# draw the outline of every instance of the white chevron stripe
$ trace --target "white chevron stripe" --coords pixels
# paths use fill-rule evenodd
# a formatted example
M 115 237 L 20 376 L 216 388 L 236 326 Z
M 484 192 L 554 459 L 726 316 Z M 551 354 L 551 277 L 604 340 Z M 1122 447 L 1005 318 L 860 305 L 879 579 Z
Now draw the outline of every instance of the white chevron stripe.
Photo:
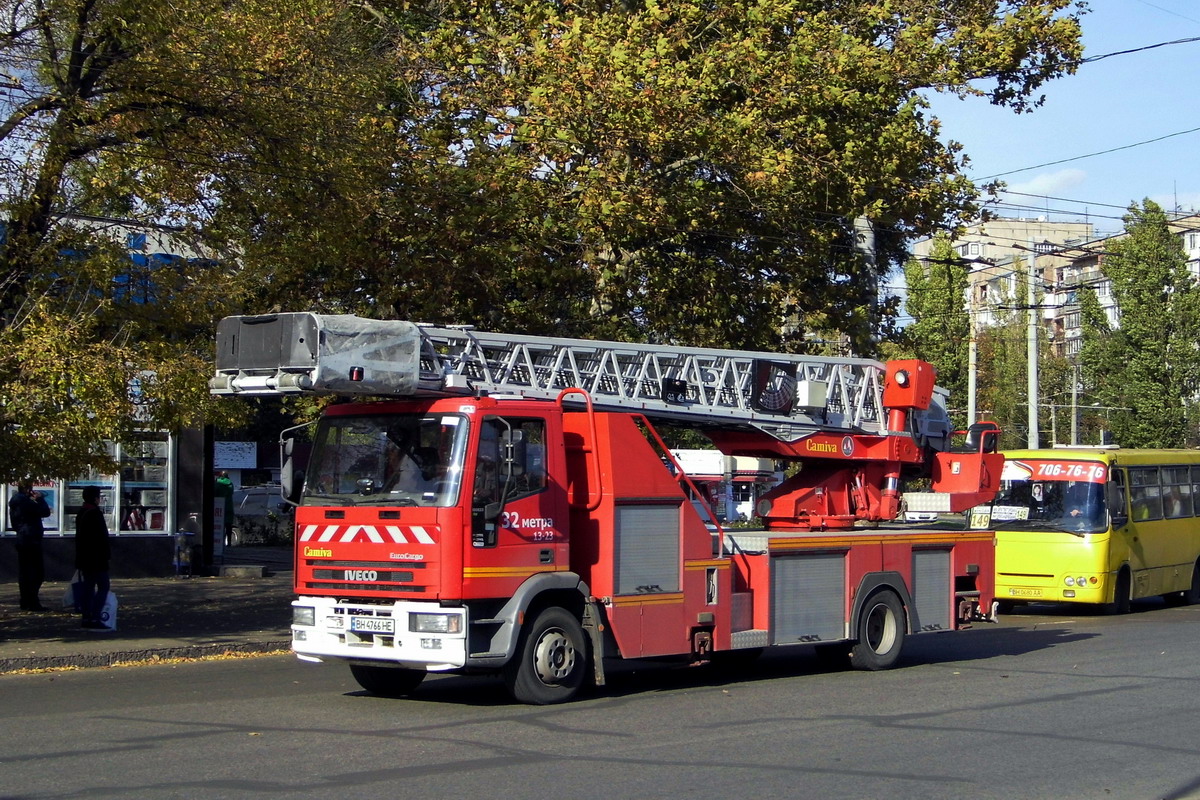
M 383 531 L 373 525 L 352 525 L 344 528 L 338 525 L 328 525 L 322 529 L 318 524 L 305 525 L 300 533 L 300 541 L 306 542 L 310 541 L 350 543 L 356 541 L 369 541 L 375 543 L 384 543 L 409 544 L 413 542 L 428 545 L 436 544 L 434 537 L 425 527 L 413 526 L 408 529 L 393 525 L 384 526 Z

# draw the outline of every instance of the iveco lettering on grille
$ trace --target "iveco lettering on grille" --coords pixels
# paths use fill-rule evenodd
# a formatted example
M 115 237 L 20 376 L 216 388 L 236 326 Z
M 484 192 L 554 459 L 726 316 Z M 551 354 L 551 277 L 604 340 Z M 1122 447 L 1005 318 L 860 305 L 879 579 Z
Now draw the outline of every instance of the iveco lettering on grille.
M 348 581 L 371 582 L 378 580 L 378 572 L 374 570 L 352 569 L 344 571 L 344 579 Z

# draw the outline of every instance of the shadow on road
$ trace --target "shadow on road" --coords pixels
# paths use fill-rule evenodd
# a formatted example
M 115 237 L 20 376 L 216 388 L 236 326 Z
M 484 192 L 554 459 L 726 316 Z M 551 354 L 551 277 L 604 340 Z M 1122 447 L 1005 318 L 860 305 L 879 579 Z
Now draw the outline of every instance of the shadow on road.
M 835 650 L 821 650 L 809 644 L 788 647 L 768 648 L 758 659 L 740 664 L 694 666 L 666 660 L 606 661 L 606 686 L 586 692 L 583 696 L 623 697 L 652 692 L 721 687 L 809 675 L 819 675 L 848 670 L 847 661 Z M 897 669 L 955 662 L 970 663 L 1005 656 L 1012 656 L 1093 638 L 1099 634 L 1074 632 L 1069 627 L 1049 628 L 1024 628 L 989 625 L 965 631 L 923 634 L 909 637 Z M 433 702 L 489 707 L 513 704 L 498 676 L 449 676 L 426 680 L 414 693 L 414 699 Z M 371 697 L 367 692 L 350 692 L 356 696 Z

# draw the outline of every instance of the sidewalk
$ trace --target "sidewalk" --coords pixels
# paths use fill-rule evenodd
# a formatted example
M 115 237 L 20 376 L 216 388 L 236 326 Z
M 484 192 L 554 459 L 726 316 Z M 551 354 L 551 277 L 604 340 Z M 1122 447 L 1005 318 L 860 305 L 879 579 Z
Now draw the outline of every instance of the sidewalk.
M 16 583 L 0 585 L 0 674 L 24 669 L 109 666 L 114 664 L 222 654 L 226 652 L 258 653 L 289 650 L 290 640 L 292 577 L 289 554 L 286 570 L 277 568 L 285 561 L 276 554 L 239 547 L 225 563 L 263 565 L 266 577 L 212 577 L 113 579 L 112 588 L 118 599 L 117 630 L 109 632 L 82 629 L 79 616 L 60 602 L 67 585 L 63 582 L 48 582 L 42 586 L 41 600 L 48 612 L 18 611 Z

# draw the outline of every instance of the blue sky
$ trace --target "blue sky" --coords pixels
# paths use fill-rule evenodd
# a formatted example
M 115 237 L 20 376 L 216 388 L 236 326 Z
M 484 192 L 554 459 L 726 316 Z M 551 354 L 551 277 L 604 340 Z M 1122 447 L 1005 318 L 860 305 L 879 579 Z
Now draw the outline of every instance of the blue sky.
M 1122 212 L 1131 202 L 1149 198 L 1169 209 L 1200 210 L 1200 102 L 1196 102 L 1194 87 L 1200 86 L 1200 40 L 1121 55 L 1081 65 L 1076 73 L 1044 85 L 1045 105 L 1025 115 L 991 106 L 985 100 L 933 96 L 933 112 L 943 123 L 943 137 L 961 142 L 971 159 L 968 176 L 980 183 L 1000 174 L 1012 192 L 996 211 L 1006 217 L 1031 217 L 1045 214 L 1064 219 L 1089 219 L 1100 234 L 1119 231 Z M 1082 18 L 1086 58 L 1200 36 L 1200 0 L 1089 0 L 1090 12 Z

